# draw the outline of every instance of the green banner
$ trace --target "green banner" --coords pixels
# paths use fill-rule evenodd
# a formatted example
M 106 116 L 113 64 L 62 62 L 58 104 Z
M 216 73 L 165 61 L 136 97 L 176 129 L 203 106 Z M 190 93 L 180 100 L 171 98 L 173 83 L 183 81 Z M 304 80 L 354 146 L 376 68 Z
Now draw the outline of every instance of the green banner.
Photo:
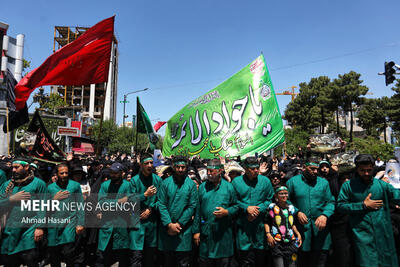
M 154 132 L 154 130 L 150 120 L 146 112 L 140 102 L 139 97 L 137 97 L 137 117 L 136 115 L 137 121 L 137 132 L 142 133 L 147 133 L 149 137 L 150 143 L 155 144 L 157 143 L 158 139 L 157 135 Z
M 248 156 L 265 152 L 284 142 L 284 134 L 282 120 L 271 80 L 263 55 L 262 55 L 230 78 L 204 95 L 191 102 L 171 118 L 168 122 L 165 138 L 163 144 L 163 156 L 180 155 L 191 156 L 198 155 L 202 158 L 228 157 L 239 156 Z

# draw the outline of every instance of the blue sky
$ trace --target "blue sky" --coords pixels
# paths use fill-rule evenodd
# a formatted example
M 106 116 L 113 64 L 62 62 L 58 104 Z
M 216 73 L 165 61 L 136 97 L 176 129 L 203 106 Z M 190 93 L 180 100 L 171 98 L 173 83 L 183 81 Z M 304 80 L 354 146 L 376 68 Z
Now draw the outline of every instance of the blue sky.
M 142 103 L 151 119 L 167 120 L 189 102 L 213 88 L 248 64 L 263 52 L 276 92 L 281 92 L 289 87 L 322 75 L 332 78 L 352 70 L 361 73 L 365 84 L 376 97 L 392 95 L 391 87 L 385 87 L 384 77 L 376 74 L 383 71 L 384 61 L 393 60 L 400 64 L 400 40 L 397 20 L 400 2 L 391 0 L 385 1 L 356 0 L 348 1 L 265 1 L 210 0 L 194 1 L 182 0 L 166 1 L 39 1 L 19 1 L 20 8 L 10 2 L 2 7 L 0 20 L 10 25 L 8 34 L 14 36 L 19 33 L 26 34 L 24 57 L 31 62 L 33 68 L 37 67 L 52 53 L 54 25 L 77 26 L 91 26 L 105 18 L 116 15 L 115 32 L 119 42 L 118 121 L 122 123 L 122 106 L 119 102 L 126 93 L 147 87 L 148 91 L 139 94 Z M 126 107 L 130 119 L 135 112 L 135 95 L 129 95 L 130 104 Z M 290 96 L 277 96 L 282 114 L 290 100 Z

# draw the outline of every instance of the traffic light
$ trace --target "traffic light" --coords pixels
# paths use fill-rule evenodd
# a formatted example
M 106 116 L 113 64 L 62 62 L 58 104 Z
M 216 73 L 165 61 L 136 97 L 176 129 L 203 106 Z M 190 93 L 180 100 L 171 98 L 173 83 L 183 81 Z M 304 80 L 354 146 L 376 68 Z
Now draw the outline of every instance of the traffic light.
M 396 73 L 396 70 L 394 69 L 395 63 L 392 61 L 388 62 L 385 62 L 384 67 L 385 67 L 385 71 L 384 73 L 385 77 L 385 81 L 386 85 L 387 86 L 392 83 L 394 82 L 395 78 L 394 74 Z

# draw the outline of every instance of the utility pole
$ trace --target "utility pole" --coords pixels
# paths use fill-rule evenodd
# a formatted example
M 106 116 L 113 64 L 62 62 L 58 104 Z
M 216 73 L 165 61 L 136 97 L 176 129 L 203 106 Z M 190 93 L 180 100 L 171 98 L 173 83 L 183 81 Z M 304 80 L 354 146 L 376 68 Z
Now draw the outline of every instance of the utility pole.
M 125 127 L 125 118 L 129 117 L 126 114 L 126 109 L 125 109 L 127 101 L 127 97 L 128 95 L 144 91 L 148 90 L 150 88 L 145 88 L 140 90 L 139 90 L 128 93 L 124 95 L 124 100 L 119 102 L 122 103 L 123 103 L 123 127 Z

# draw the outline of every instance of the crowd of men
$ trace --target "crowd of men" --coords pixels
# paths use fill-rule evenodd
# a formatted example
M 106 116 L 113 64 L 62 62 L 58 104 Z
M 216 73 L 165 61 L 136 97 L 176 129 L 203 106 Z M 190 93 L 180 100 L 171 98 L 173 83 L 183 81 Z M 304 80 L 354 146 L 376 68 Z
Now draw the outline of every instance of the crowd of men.
M 362 154 L 355 158 L 355 169 L 343 172 L 326 158 L 306 157 L 301 154 L 281 159 L 269 156 L 248 157 L 244 160 L 215 158 L 208 160 L 178 156 L 163 160 L 148 153 L 143 153 L 137 156 L 117 155 L 100 158 L 81 158 L 69 153 L 66 162 L 56 165 L 26 158 L 1 157 L 0 190 L 1 264 L 7 266 L 44 266 L 48 264 L 59 267 L 63 261 L 68 266 L 110 266 L 117 262 L 122 266 L 357 266 L 398 266 L 399 236 L 400 192 L 382 178 L 375 178 L 376 174 L 383 169 L 384 165 L 377 167 L 373 156 Z M 43 209 L 27 212 L 22 209 L 21 202 L 40 197 L 41 193 L 63 203 L 82 203 L 94 201 L 101 203 L 125 203 L 133 200 L 138 202 L 139 209 L 136 215 L 138 222 L 133 223 L 120 215 L 100 212 L 94 215 L 98 227 L 87 226 L 88 216 L 82 210 L 69 211 L 52 211 L 52 215 L 65 221 L 51 225 L 38 220 L 49 215 Z

